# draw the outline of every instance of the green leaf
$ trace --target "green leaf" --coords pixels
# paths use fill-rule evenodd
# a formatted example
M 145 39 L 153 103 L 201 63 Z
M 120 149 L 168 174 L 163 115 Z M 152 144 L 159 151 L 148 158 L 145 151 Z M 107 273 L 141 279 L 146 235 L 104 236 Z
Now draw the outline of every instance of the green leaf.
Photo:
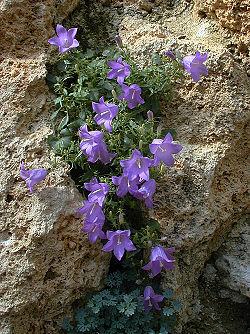
M 162 311 L 164 315 L 170 316 L 171 315 L 174 313 L 174 309 L 173 308 L 169 308 L 165 306 Z
M 160 230 L 160 225 L 158 221 L 153 219 L 152 219 L 148 222 L 147 223 L 147 224 L 151 229 L 156 230 Z
M 181 307 L 181 301 L 176 301 L 176 299 L 173 303 L 174 309 L 175 311 L 179 312 Z
M 176 137 L 176 135 L 177 135 L 175 130 L 171 129 L 163 129 L 161 132 L 161 137 L 164 138 L 165 138 L 165 137 L 169 132 L 173 138 L 174 141 Z
M 162 60 L 160 56 L 158 54 L 154 53 L 153 52 L 152 59 L 153 63 L 157 65 L 161 65 L 162 64 Z
M 68 129 L 73 133 L 74 133 L 85 123 L 82 119 L 78 119 L 74 121 L 69 124 L 68 125 Z
M 67 330 L 68 331 L 73 330 L 74 327 L 71 325 L 68 318 L 64 318 L 66 319 L 63 319 L 62 325 L 63 329 Z
M 49 135 L 47 139 L 48 144 L 51 148 L 55 149 L 59 149 L 60 148 L 64 149 L 70 146 L 72 139 L 72 137 L 67 137 L 69 136 L 58 138 L 52 135 Z
M 103 86 L 105 89 L 110 90 L 110 91 L 114 89 L 114 88 L 109 82 L 105 82 Z
M 46 76 L 46 79 L 50 82 L 54 84 L 57 83 L 58 79 L 58 77 L 50 73 L 49 72 Z
M 163 293 L 162 293 L 165 298 L 169 299 L 173 297 L 174 295 L 173 291 L 170 289 L 165 290 Z
M 66 65 L 64 61 L 60 61 L 57 65 L 57 67 L 58 71 L 63 72 L 66 70 Z
M 86 56 L 87 58 L 91 58 L 95 56 L 95 51 L 90 49 L 87 49 L 86 52 Z
M 59 108 L 58 110 L 57 110 L 51 115 L 50 120 L 53 120 L 58 114 L 60 110 Z
M 68 123 L 69 121 L 69 117 L 68 112 L 65 117 L 64 117 L 60 123 L 59 127 L 58 125 L 58 130 L 60 130 L 65 127 Z

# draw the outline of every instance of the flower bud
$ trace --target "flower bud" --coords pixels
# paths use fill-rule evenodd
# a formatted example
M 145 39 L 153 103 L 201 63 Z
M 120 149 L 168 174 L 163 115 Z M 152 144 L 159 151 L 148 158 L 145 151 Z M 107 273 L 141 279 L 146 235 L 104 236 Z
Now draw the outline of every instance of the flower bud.
M 165 172 L 165 165 L 163 164 L 161 164 L 160 171 L 162 174 Z
M 159 137 L 161 135 L 162 127 L 160 124 L 157 128 L 157 137 Z
M 112 90 L 111 92 L 114 99 L 117 100 L 118 99 L 117 94 L 115 90 Z
M 140 285 L 142 282 L 142 280 L 136 280 L 135 284 L 136 283 L 138 285 Z
M 147 244 L 148 244 L 149 247 L 152 247 L 152 241 L 150 239 Z
M 169 50 L 165 52 L 165 55 L 171 58 L 171 59 L 175 59 L 175 55 Z
M 120 224 L 124 223 L 124 217 L 122 213 L 120 213 L 118 218 L 120 223 L 122 223 Z
M 147 115 L 149 121 L 152 121 L 153 119 L 153 112 L 150 110 L 148 110 Z
M 139 149 L 141 150 L 142 149 L 143 141 L 141 139 L 139 142 Z
M 121 37 L 118 35 L 116 35 L 115 38 L 115 40 L 119 48 L 120 46 L 120 49 L 123 45 Z
M 166 242 L 167 241 L 167 237 L 162 237 L 161 240 L 162 242 Z
M 140 127 L 141 133 L 142 135 L 146 135 L 145 134 L 144 124 L 142 124 L 141 129 Z

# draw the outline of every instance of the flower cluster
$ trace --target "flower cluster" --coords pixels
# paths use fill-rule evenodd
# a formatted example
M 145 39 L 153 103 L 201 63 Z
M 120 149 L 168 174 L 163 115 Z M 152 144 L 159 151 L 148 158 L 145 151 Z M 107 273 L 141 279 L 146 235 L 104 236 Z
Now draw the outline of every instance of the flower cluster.
M 152 169 L 162 164 L 172 167 L 174 163 L 173 155 L 179 153 L 183 146 L 173 143 L 173 136 L 168 132 L 164 139 L 154 137 L 154 113 L 149 109 L 147 113 L 148 120 L 151 124 L 152 134 L 150 141 L 153 140 L 146 150 L 142 150 L 142 146 L 139 141 L 139 149 L 134 149 L 130 158 L 117 161 L 117 164 L 122 171 L 120 176 L 111 176 L 112 182 L 117 187 L 116 192 L 117 197 L 123 197 L 128 194 L 141 201 L 145 201 L 145 205 L 150 208 L 156 205 L 153 201 L 153 196 L 156 190 L 156 182 L 152 175 Z M 138 251 L 134 244 L 137 246 L 130 229 L 121 230 L 114 224 L 116 231 L 109 230 L 105 224 L 105 203 L 106 195 L 110 196 L 110 186 L 105 182 L 99 182 L 96 176 L 92 181 L 84 184 L 85 189 L 89 192 L 88 199 L 84 201 L 83 205 L 77 212 L 84 217 L 82 231 L 88 233 L 90 243 L 95 243 L 98 239 L 107 240 L 102 249 L 105 253 L 113 251 L 115 257 L 120 261 L 126 252 Z M 87 161 L 94 164 L 98 161 L 106 165 L 114 158 L 118 159 L 117 153 L 110 153 L 104 140 L 109 135 L 116 129 L 113 124 L 119 116 L 119 109 L 116 104 L 105 102 L 103 95 L 98 102 L 92 101 L 92 109 L 95 114 L 93 118 L 97 126 L 101 126 L 104 132 L 97 130 L 89 131 L 86 124 L 80 127 L 79 134 L 81 141 L 79 146 L 83 155 L 87 157 Z M 107 61 L 107 65 L 112 69 L 107 73 L 107 79 L 116 79 L 123 93 L 118 97 L 118 101 L 123 101 L 123 107 L 127 102 L 127 107 L 131 110 L 145 103 L 142 97 L 142 90 L 135 82 L 129 86 L 123 83 L 131 73 L 130 66 L 120 57 L 115 61 Z M 150 261 L 141 268 L 146 271 L 152 271 L 148 278 L 152 278 L 161 273 L 163 267 L 167 269 L 174 269 L 174 259 L 172 255 L 174 248 L 164 248 L 157 242 L 152 243 L 149 239 L 151 248 Z M 79 46 L 79 42 L 74 38 L 77 32 L 77 28 L 66 29 L 60 25 L 56 25 L 57 36 L 50 38 L 48 42 L 59 47 L 59 52 L 63 53 Z M 207 54 L 202 55 L 198 52 L 194 55 L 184 56 L 182 63 L 187 72 L 191 74 L 196 83 L 200 78 L 200 74 L 207 75 L 207 69 L 203 63 L 207 60 Z M 26 170 L 22 161 L 21 168 L 21 174 L 32 194 L 34 191 L 33 186 L 44 179 L 48 172 L 44 169 Z M 158 304 L 164 297 L 155 293 L 152 287 L 148 285 L 144 291 L 144 295 L 141 299 L 146 311 L 150 311 L 153 307 L 157 310 L 161 310 Z M 169 50 L 164 54 L 174 62 L 178 61 L 177 56 Z M 119 47 L 123 49 L 122 40 L 118 34 L 115 39 Z M 146 156 L 150 151 L 151 157 Z

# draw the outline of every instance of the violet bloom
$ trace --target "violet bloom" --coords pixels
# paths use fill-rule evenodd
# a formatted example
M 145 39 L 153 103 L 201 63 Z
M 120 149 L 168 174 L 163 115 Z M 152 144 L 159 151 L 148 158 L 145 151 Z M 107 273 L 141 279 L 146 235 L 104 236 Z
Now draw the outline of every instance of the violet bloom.
M 92 243 L 97 242 L 95 241 L 99 238 L 102 239 L 107 239 L 106 235 L 105 234 L 102 230 L 102 229 L 104 222 L 100 221 L 98 217 L 97 216 L 94 222 L 92 222 L 84 221 L 84 226 L 81 230 L 84 232 L 88 232 L 89 234 L 89 241 Z
M 151 153 L 154 154 L 155 164 L 156 165 L 158 165 L 162 160 L 166 165 L 170 166 L 174 166 L 174 160 L 172 156 L 172 154 L 176 154 L 182 150 L 182 146 L 177 144 L 172 144 L 173 139 L 170 133 L 168 133 L 164 139 L 154 139 L 152 143 L 148 145 Z
M 117 154 L 118 153 L 112 154 L 107 151 L 107 149 L 106 144 L 102 141 L 97 145 L 93 147 L 90 155 L 88 161 L 92 162 L 93 163 L 97 162 L 99 159 L 102 163 L 106 164 L 110 163 L 111 159 L 115 157 Z
M 119 100 L 121 100 L 126 99 L 124 100 L 128 102 L 128 107 L 131 109 L 135 108 L 137 105 L 137 103 L 143 104 L 145 101 L 141 98 L 140 93 L 141 95 L 141 89 L 138 85 L 134 84 L 130 85 L 132 86 L 127 86 L 123 84 L 121 86 L 124 92 L 118 99 Z
M 156 188 L 156 183 L 154 179 L 150 179 L 144 183 L 143 184 L 139 190 L 133 193 L 134 197 L 135 197 L 140 200 L 145 199 L 145 203 L 148 208 L 152 208 L 152 207 L 154 204 L 152 200 L 152 197 L 155 192 Z
M 159 302 L 163 301 L 164 297 L 165 296 L 155 294 L 155 293 L 152 287 L 151 286 L 147 286 L 144 290 L 144 297 L 140 297 L 141 301 L 142 300 L 144 307 L 147 312 L 151 310 L 153 305 L 156 310 L 161 310 L 161 309 L 158 304 Z
M 107 76 L 108 79 L 113 79 L 117 77 L 117 82 L 121 85 L 123 84 L 125 77 L 130 75 L 130 68 L 128 64 L 126 63 L 122 63 L 122 57 L 121 57 L 116 61 L 118 62 L 112 61 L 107 61 L 108 66 L 112 68 L 111 72 L 110 70 Z
M 86 124 L 80 128 L 79 133 L 80 138 L 82 138 L 83 139 L 80 144 L 80 148 L 83 153 L 83 154 L 88 156 L 91 155 L 93 147 L 94 147 L 101 143 L 104 136 L 104 135 L 102 132 L 98 131 L 88 131 L 87 126 Z
M 139 150 L 135 149 L 132 155 L 131 159 L 128 159 L 120 161 L 120 165 L 125 168 L 124 169 L 124 173 L 128 176 L 128 180 L 131 181 L 135 180 L 138 176 L 141 179 L 148 181 L 149 179 L 149 167 L 153 166 L 154 162 L 155 161 L 146 157 L 143 157 Z
M 137 249 L 136 248 L 133 244 L 131 240 L 129 239 L 130 235 L 130 230 L 126 230 L 122 231 L 120 230 L 115 231 L 117 232 L 107 231 L 107 237 L 109 241 L 108 241 L 102 249 L 103 251 L 108 252 L 113 250 L 114 252 L 115 257 L 120 261 L 124 254 L 125 250 L 129 251 L 133 251 Z
M 184 57 L 182 63 L 188 73 L 191 73 L 192 77 L 196 83 L 200 78 L 200 74 L 207 75 L 208 75 L 208 72 L 205 65 L 202 63 L 205 62 L 207 59 L 208 53 L 202 55 L 198 52 L 196 52 L 196 55 L 189 55 Z
M 103 222 L 104 224 L 105 218 L 105 217 L 101 207 L 98 203 L 94 202 L 86 201 L 84 201 L 84 206 L 77 211 L 80 215 L 84 215 L 86 219 L 87 222 L 88 220 L 88 223 L 92 223 L 96 221 L 97 217 L 99 222 Z
M 77 47 L 79 46 L 79 42 L 75 39 L 74 38 L 77 32 L 77 28 L 72 28 L 67 31 L 63 26 L 58 24 L 56 28 L 56 30 L 58 37 L 56 36 L 49 39 L 48 42 L 51 44 L 57 45 L 59 48 L 59 52 L 62 53 L 63 53 L 71 49 L 72 48 Z
M 165 55 L 171 58 L 171 59 L 175 59 L 175 55 L 169 50 L 165 52 Z
M 151 260 L 148 264 L 141 268 L 144 270 L 148 270 L 152 269 L 152 277 L 153 277 L 160 273 L 163 267 L 166 269 L 174 269 L 173 261 L 174 263 L 175 261 L 171 254 L 174 252 L 175 248 L 171 248 L 165 249 L 161 246 L 160 245 L 152 248 L 151 253 Z
M 109 191 L 109 186 L 105 183 L 99 183 L 96 177 L 94 178 L 93 179 L 93 183 L 84 183 L 84 187 L 89 191 L 91 191 L 91 192 L 88 196 L 88 200 L 91 202 L 96 202 L 102 207 L 106 195 Z
M 117 196 L 122 197 L 126 195 L 128 191 L 131 195 L 133 195 L 138 191 L 139 177 L 131 181 L 130 182 L 127 175 L 123 173 L 123 175 L 119 177 L 113 176 L 112 177 L 112 181 L 118 188 L 116 194 Z
M 112 132 L 111 123 L 112 119 L 117 115 L 119 111 L 118 106 L 117 106 L 114 104 L 106 104 L 104 103 L 104 99 L 102 96 L 99 100 L 100 103 L 98 103 L 92 102 L 92 106 L 93 110 L 98 114 L 94 117 L 94 119 L 98 125 L 104 124 L 104 128 L 105 127 L 107 131 Z
M 20 175 L 22 179 L 26 180 L 26 185 L 30 188 L 30 192 L 33 193 L 34 193 L 34 191 L 33 186 L 43 180 L 47 175 L 47 171 L 44 169 L 43 168 L 31 170 L 26 170 L 24 166 L 24 162 L 21 163 L 21 168 Z

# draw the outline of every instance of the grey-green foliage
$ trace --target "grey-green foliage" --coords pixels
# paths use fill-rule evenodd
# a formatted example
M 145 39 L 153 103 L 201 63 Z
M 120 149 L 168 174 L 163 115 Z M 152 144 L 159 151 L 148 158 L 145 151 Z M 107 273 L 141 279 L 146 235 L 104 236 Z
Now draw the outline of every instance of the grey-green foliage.
M 101 334 L 165 334 L 170 333 L 175 318 L 174 313 L 179 311 L 180 303 L 173 300 L 173 294 L 171 290 L 160 292 L 165 298 L 161 305 L 163 312 L 153 310 L 145 312 L 142 302 L 138 297 L 143 295 L 144 287 L 135 285 L 135 278 L 129 273 L 114 272 L 108 276 L 106 283 L 106 288 L 100 292 L 95 293 L 89 298 L 85 308 L 75 308 L 75 321 L 71 324 L 68 319 L 64 319 L 63 326 L 67 334 L 78 334 L 82 333 Z

